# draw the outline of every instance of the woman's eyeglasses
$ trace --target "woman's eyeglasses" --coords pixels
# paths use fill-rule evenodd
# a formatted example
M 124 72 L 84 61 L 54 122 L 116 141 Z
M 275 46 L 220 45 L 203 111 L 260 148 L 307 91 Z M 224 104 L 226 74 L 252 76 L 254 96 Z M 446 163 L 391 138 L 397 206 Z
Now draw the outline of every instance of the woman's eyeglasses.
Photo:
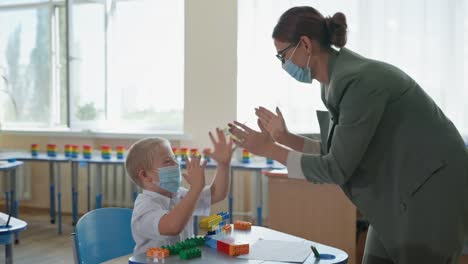
M 284 53 L 296 45 L 295 43 L 291 43 L 291 44 L 282 50 L 277 52 L 276 56 L 282 63 L 283 65 L 285 62 Z

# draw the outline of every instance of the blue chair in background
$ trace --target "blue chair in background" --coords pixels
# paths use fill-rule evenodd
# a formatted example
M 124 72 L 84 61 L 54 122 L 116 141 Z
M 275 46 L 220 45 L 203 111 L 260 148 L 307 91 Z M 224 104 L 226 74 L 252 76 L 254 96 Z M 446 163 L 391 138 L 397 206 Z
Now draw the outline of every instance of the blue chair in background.
M 131 232 L 131 224 L 132 210 L 127 208 L 101 208 L 90 212 L 81 217 L 76 225 L 75 232 L 72 236 L 75 263 L 86 264 L 91 264 L 103 262 L 132 253 L 135 245 Z

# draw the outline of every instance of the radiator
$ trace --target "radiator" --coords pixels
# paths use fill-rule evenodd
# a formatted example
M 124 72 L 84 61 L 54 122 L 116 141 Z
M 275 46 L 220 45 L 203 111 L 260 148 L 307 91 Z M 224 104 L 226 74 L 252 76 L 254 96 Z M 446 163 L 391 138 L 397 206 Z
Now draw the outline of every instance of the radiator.
M 123 164 L 117 164 L 115 165 L 102 165 L 101 167 L 102 173 L 101 182 L 103 198 L 103 205 L 107 207 L 127 207 L 132 208 L 134 203 L 134 193 L 139 191 L 137 187 L 126 173 L 125 168 Z M 92 165 L 93 172 L 93 176 L 91 179 L 92 183 L 98 180 L 97 177 L 96 178 L 98 166 Z M 95 184 L 91 184 L 91 189 L 93 194 L 96 194 L 97 188 L 97 182 Z

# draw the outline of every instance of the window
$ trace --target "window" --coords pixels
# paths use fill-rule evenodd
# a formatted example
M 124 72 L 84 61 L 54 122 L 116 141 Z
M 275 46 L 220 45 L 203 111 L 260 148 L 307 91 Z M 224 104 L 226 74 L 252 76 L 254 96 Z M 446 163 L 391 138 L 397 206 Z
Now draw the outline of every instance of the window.
M 0 121 L 39 127 L 60 125 L 60 104 L 56 102 L 62 99 L 58 90 L 59 86 L 53 86 L 53 75 L 54 68 L 52 59 L 53 47 L 53 35 L 50 22 L 54 15 L 46 4 L 42 4 L 21 8 L 9 9 L 2 5 L 4 1 L 0 1 L 0 63 L 2 79 L 0 83 L 0 101 L 2 105 L 0 112 Z
M 405 1 L 401 0 L 395 1 L 331 1 L 327 0 L 311 1 L 300 0 L 280 1 L 239 0 L 238 15 L 238 119 L 255 123 L 253 108 L 261 104 L 272 109 L 278 105 L 283 111 L 288 126 L 293 132 L 303 133 L 320 132 L 314 110 L 325 109 L 320 98 L 320 87 L 316 81 L 311 85 L 300 84 L 288 76 L 275 57 L 276 52 L 271 37 L 272 31 L 281 14 L 292 6 L 307 5 L 315 7 L 325 16 L 332 15 L 339 10 L 347 16 L 349 32 L 347 47 L 365 56 L 393 64 L 401 68 L 416 80 L 435 101 L 463 134 L 468 134 L 468 105 L 465 100 L 468 96 L 468 49 L 465 44 L 468 39 L 468 0 L 446 1 Z
M 70 42 L 67 46 L 67 35 L 66 0 L 0 0 L 0 73 L 3 77 L 0 81 L 0 123 L 4 127 L 45 128 L 68 127 L 74 129 L 106 130 L 114 132 L 181 132 L 183 128 L 184 52 L 184 0 L 150 0 L 74 1 L 71 9 Z M 67 52 L 69 52 L 70 74 L 70 87 L 67 87 Z
M 135 1 L 114 1 L 108 6 L 97 4 L 76 5 L 74 9 L 74 40 L 73 51 L 76 58 L 72 65 L 74 79 L 72 83 L 73 98 L 72 103 L 72 125 L 82 128 L 135 131 L 182 131 L 183 123 L 184 57 L 184 9 L 183 0 L 154 1 L 150 0 L 139 0 Z

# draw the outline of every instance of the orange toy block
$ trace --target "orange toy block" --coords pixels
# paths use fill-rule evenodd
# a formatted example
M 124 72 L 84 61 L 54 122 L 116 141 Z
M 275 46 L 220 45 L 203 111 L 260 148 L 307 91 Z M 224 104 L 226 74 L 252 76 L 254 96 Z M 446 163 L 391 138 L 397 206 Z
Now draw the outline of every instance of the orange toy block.
M 232 230 L 232 228 L 230 224 L 227 224 L 223 226 L 222 229 L 224 232 L 231 232 Z
M 235 221 L 234 224 L 234 229 L 239 230 L 249 230 L 251 229 L 251 225 L 253 225 L 249 222 L 243 221 Z
M 237 243 L 231 244 L 229 246 L 229 255 L 232 256 L 237 256 L 247 254 L 249 253 L 249 244 L 244 243 L 240 242 L 235 242 Z
M 149 248 L 146 253 L 147 257 L 160 259 L 164 259 L 168 257 L 169 255 L 169 250 L 160 248 Z

